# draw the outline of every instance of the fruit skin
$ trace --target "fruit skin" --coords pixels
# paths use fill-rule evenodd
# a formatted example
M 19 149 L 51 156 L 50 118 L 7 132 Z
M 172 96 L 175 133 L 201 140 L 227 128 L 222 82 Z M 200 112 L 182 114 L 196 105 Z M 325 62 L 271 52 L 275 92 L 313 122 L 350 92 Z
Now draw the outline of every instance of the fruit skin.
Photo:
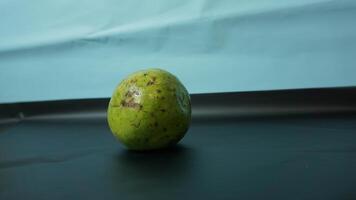
M 109 104 L 107 118 L 109 126 L 114 136 L 125 145 L 128 149 L 135 150 L 147 150 L 163 148 L 176 144 L 183 138 L 189 127 L 191 119 L 191 105 L 189 93 L 183 85 L 175 76 L 168 72 L 161 69 L 149 69 L 136 72 L 130 75 L 119 84 L 115 90 Z

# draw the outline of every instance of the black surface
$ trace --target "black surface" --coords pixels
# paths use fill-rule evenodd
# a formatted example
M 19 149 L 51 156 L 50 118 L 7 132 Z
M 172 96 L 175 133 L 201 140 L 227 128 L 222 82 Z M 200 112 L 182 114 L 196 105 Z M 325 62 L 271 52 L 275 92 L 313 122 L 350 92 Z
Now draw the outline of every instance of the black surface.
M 21 199 L 200 199 L 204 198 L 209 199 L 356 199 L 356 117 L 302 118 L 290 119 L 260 119 L 223 122 L 206 121 L 194 123 L 186 136 L 177 147 L 168 150 L 143 153 L 127 151 L 121 147 L 110 133 L 104 120 L 88 123 L 75 121 L 21 122 L 0 131 L 0 200 Z
M 354 89 L 307 90 L 246 93 L 206 94 L 193 96 L 193 123 L 187 134 L 177 147 L 159 151 L 145 152 L 134 152 L 125 150 L 110 133 L 105 119 L 107 99 L 42 102 L 0 105 L 2 118 L 0 125 L 0 200 L 25 199 L 108 199 L 294 199 L 356 199 L 356 125 Z
M 225 93 L 191 94 L 193 113 L 193 117 L 201 119 L 205 118 L 209 119 L 214 118 L 258 117 L 263 116 L 297 115 L 314 114 L 356 113 L 356 87 L 341 87 L 337 88 L 323 88 L 282 90 L 270 91 L 237 92 Z M 54 115 L 86 113 L 103 112 L 108 107 L 109 98 L 103 98 L 99 99 L 86 99 L 64 100 L 37 102 L 26 102 L 18 103 L 0 104 L 0 119 L 11 118 L 28 118 L 47 115 Z

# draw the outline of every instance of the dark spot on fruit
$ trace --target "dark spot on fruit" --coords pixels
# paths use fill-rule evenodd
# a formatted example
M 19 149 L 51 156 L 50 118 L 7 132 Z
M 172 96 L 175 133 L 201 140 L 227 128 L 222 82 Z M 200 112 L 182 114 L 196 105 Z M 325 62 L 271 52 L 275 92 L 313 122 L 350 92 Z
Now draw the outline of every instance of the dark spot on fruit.
M 183 103 L 184 101 L 184 97 L 180 96 L 179 95 L 178 100 L 182 103 L 180 104 L 185 104 Z
M 157 93 L 161 93 L 161 90 L 158 89 L 157 91 L 156 89 Z
M 155 84 L 156 80 L 156 77 L 152 77 L 152 79 L 148 81 L 146 85 L 148 86 L 151 85 Z
M 139 110 L 142 110 L 143 109 L 143 105 L 140 104 L 139 106 Z
M 158 123 L 156 121 L 154 124 L 155 127 L 158 127 Z
M 154 84 L 154 81 L 151 80 L 147 82 L 146 86 L 149 86 Z
M 144 72 L 144 76 L 147 76 L 149 74 L 145 73 Z
M 132 97 L 132 92 L 128 91 L 127 91 L 125 95 L 125 97 Z
M 130 124 L 136 128 L 139 128 L 141 122 L 140 120 L 137 124 L 134 123 Z
M 160 109 L 161 112 L 166 112 L 166 110 L 164 109 Z

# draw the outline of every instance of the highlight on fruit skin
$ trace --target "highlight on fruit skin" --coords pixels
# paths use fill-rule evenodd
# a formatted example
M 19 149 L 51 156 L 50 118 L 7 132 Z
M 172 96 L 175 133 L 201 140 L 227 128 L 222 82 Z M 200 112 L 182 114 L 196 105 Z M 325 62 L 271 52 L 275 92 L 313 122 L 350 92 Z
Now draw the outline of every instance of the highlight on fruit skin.
M 121 82 L 116 88 L 110 100 L 108 108 L 107 118 L 110 129 L 114 136 L 129 149 L 134 150 L 148 150 L 164 148 L 174 145 L 182 139 L 188 130 L 191 122 L 191 103 L 189 93 L 182 83 L 172 74 L 164 70 L 155 68 L 156 69 L 149 69 L 136 72 L 130 75 Z

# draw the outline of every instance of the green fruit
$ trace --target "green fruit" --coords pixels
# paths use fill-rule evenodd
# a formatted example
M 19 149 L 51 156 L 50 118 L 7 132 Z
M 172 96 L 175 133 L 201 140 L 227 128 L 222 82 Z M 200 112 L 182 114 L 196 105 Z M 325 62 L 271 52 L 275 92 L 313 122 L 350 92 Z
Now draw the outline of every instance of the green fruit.
M 109 104 L 107 117 L 109 126 L 114 136 L 125 145 L 128 149 L 137 150 L 147 150 L 167 147 L 175 144 L 181 140 L 187 131 L 189 127 L 191 119 L 191 106 L 189 93 L 180 81 L 173 75 L 166 71 L 159 69 L 149 69 L 147 70 L 139 71 L 130 75 L 119 84 L 114 92 Z

